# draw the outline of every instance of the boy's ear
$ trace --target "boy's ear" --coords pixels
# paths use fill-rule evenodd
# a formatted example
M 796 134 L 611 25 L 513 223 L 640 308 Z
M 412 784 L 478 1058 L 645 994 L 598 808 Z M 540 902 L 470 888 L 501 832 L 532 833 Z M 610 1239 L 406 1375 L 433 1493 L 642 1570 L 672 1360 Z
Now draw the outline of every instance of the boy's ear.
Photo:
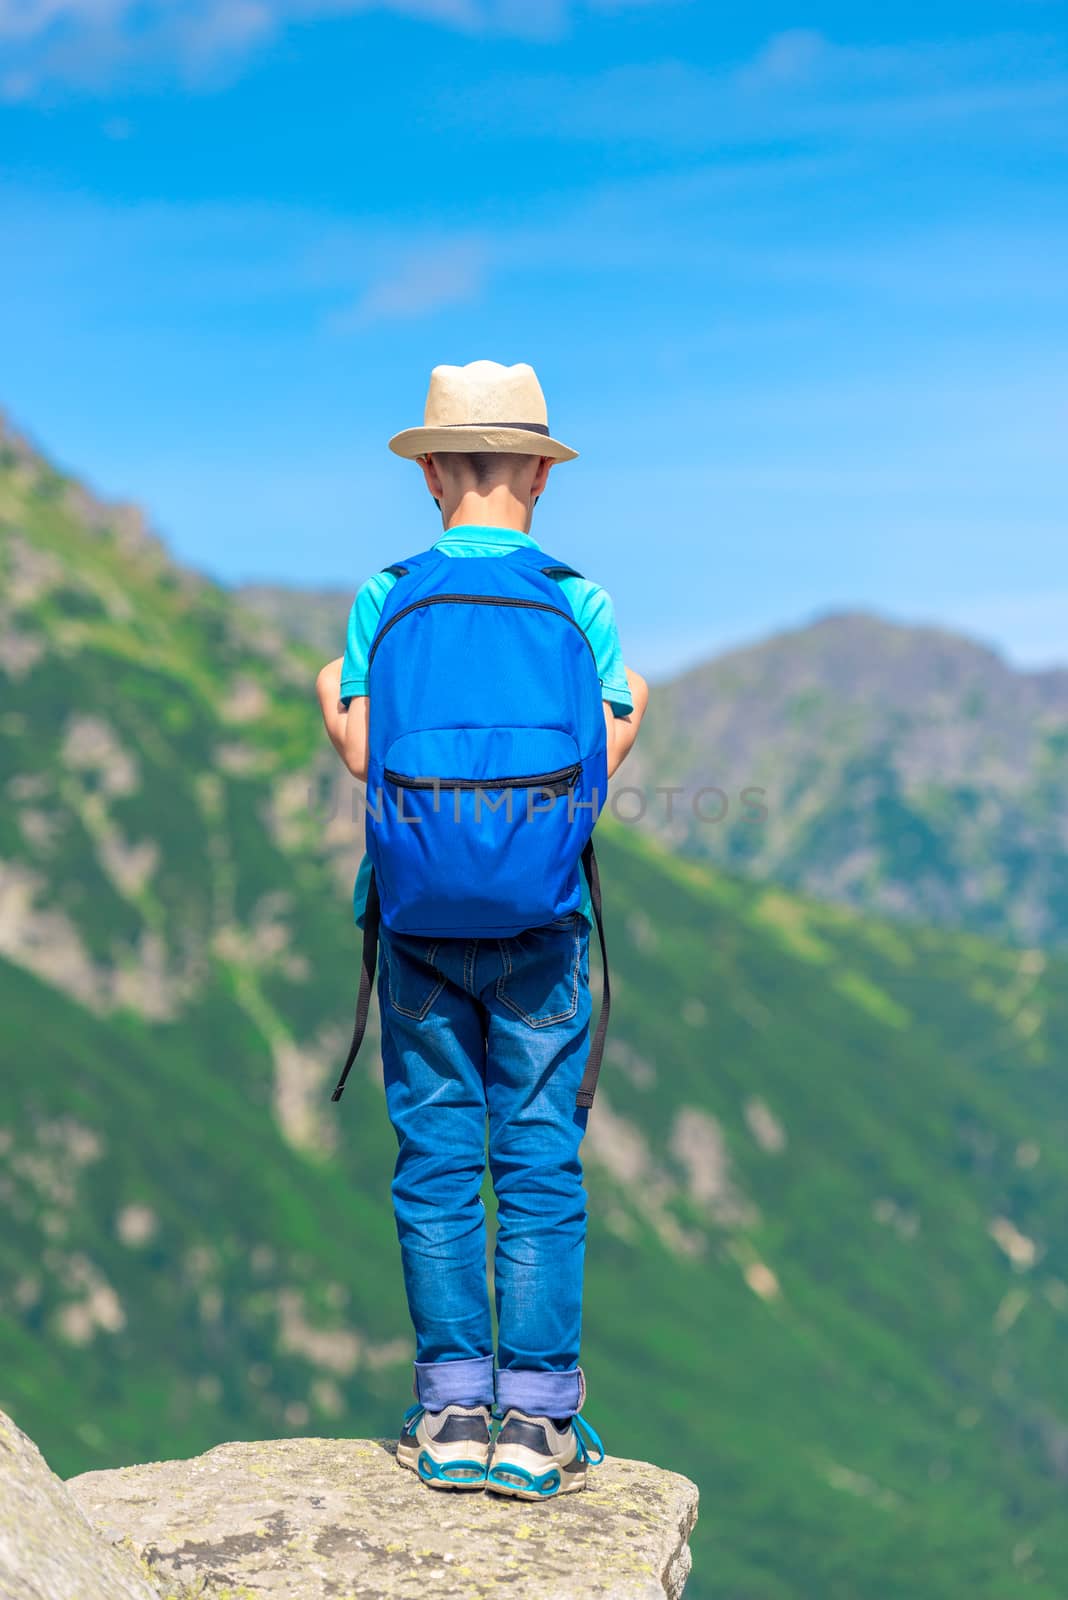
M 416 458 L 423 472 L 426 485 L 439 512 L 442 513 L 442 506 L 443 484 L 435 462 L 431 454 Z
M 428 490 L 440 509 L 440 500 L 443 493 L 443 484 L 435 462 L 432 455 L 424 455 L 416 458 L 423 473 Z
M 539 458 L 539 465 L 534 477 L 531 488 L 534 504 L 545 489 L 549 472 L 555 464 L 554 458 L 543 457 Z

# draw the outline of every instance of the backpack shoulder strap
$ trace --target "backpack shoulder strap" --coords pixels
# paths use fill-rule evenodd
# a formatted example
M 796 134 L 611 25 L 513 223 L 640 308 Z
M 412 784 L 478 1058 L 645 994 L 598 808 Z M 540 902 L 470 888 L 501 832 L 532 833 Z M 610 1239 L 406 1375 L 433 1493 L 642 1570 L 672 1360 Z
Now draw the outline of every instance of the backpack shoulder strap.
M 609 969 L 604 931 L 602 901 L 598 867 L 591 836 L 583 850 L 581 859 L 589 887 L 591 904 L 598 935 L 602 966 L 602 997 L 599 1015 L 591 1043 L 584 1074 L 576 1096 L 576 1107 L 587 1108 L 592 1105 L 602 1062 L 610 1015 L 611 998 Z
M 554 578 L 566 576 L 582 577 L 583 575 L 566 562 L 557 559 L 537 547 L 523 546 L 509 553 L 506 559 L 517 565 L 530 567 Z
M 380 920 L 380 903 L 375 873 L 371 868 L 364 918 L 362 956 L 353 1035 L 344 1067 L 331 1098 L 336 1103 L 342 1096 L 347 1078 L 361 1046 L 366 1030 L 377 964 Z
M 386 566 L 381 570 L 389 573 L 398 578 L 406 576 L 412 572 L 432 565 L 441 558 L 441 553 L 433 549 L 427 549 Z

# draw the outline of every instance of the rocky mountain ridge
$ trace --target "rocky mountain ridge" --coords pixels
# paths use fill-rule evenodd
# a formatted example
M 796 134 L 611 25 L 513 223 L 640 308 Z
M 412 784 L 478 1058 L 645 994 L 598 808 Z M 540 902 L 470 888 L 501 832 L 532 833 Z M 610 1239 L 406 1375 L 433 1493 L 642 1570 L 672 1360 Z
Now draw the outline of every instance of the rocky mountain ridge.
M 355 582 L 351 590 L 301 587 L 262 583 L 246 583 L 236 586 L 233 592 L 238 602 L 298 644 L 310 648 L 321 664 L 343 653 L 347 620 L 355 591 Z
M 428 1490 L 395 1461 L 396 1440 L 302 1438 L 220 1445 L 199 1458 L 87 1473 L 64 1484 L 51 1473 L 33 1443 L 0 1411 L 0 1600 L 229 1600 L 253 1594 L 288 1600 L 423 1600 L 479 1600 L 506 1585 L 514 1600 L 572 1600 L 576 1594 L 608 1600 L 681 1600 L 691 1562 L 688 1539 L 697 1519 L 697 1487 L 681 1476 L 638 1462 L 607 1458 L 586 1491 L 543 1505 Z
M 1068 669 L 1027 672 L 1012 668 L 995 650 L 942 628 L 907 626 L 865 613 L 838 613 L 728 654 L 659 687 L 626 782 L 679 790 L 670 816 L 665 802 L 650 804 L 642 825 L 676 849 L 837 902 L 910 920 L 966 928 L 1024 944 L 1068 941 Z
M 992 647 L 939 626 L 908 624 L 864 611 L 838 611 L 713 658 L 655 687 L 641 740 L 612 789 L 617 813 L 677 850 L 746 874 L 880 914 L 976 931 L 1021 943 L 1068 943 L 1068 668 L 1027 671 L 1014 667 Z M 325 659 L 340 652 L 351 594 L 260 585 L 238 591 L 243 603 Z
M 314 655 L 290 644 L 212 583 L 175 568 L 152 538 L 124 543 L 123 523 L 37 453 L 0 450 L 0 591 L 14 648 L 0 662 L 0 1209 L 0 1401 L 65 1476 L 133 1461 L 197 1458 L 219 1439 L 389 1438 L 410 1395 L 412 1346 L 388 1193 L 395 1151 L 372 1037 L 339 1109 L 328 1098 L 351 1021 L 358 950 L 349 902 L 360 836 L 313 704 Z M 1068 971 L 1057 953 L 894 922 L 706 867 L 609 818 L 598 834 L 614 977 L 609 1049 L 583 1151 L 590 1215 L 583 1353 L 591 1418 L 613 1456 L 664 1463 L 702 1485 L 688 1600 L 878 1592 L 880 1600 L 1061 1599 L 1068 1401 L 1060 1357 L 1068 1314 L 1068 1113 L 1062 1069 L 1068 1045 Z

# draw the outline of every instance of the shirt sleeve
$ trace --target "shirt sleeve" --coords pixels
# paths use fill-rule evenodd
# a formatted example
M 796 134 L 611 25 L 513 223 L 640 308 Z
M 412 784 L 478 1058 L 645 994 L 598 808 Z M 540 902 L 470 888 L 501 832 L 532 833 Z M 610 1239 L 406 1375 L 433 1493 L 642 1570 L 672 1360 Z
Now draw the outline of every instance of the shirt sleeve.
M 368 691 L 368 656 L 385 598 L 396 579 L 392 573 L 378 572 L 367 579 L 357 592 L 349 615 L 340 686 L 340 699 L 346 709 L 351 698 L 366 695 Z
M 587 635 L 594 653 L 602 689 L 602 698 L 608 702 L 617 718 L 628 715 L 635 709 L 626 676 L 623 653 L 610 596 L 602 587 L 585 579 L 563 578 L 560 586 L 565 589 L 577 622 Z

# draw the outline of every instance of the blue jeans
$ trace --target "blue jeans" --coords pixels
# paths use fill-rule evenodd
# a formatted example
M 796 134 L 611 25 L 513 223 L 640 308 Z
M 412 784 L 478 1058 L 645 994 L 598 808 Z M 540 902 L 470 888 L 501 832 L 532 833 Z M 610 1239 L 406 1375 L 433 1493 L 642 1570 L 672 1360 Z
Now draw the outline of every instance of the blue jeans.
M 579 1150 L 590 1112 L 574 1104 L 589 1046 L 588 923 L 579 911 L 511 938 L 438 939 L 381 931 L 379 989 L 386 1106 L 400 1146 L 391 1187 L 408 1304 L 416 1335 L 414 1394 L 431 1410 L 453 1403 L 513 1405 L 529 1413 L 565 1417 L 582 1408 L 586 1380 L 578 1363 L 587 1214 Z M 487 1116 L 490 1167 L 499 1215 L 493 1279 L 498 1323 L 498 1363 L 495 1371 L 486 1267 L 486 1224 L 481 1192 L 485 1172 Z

